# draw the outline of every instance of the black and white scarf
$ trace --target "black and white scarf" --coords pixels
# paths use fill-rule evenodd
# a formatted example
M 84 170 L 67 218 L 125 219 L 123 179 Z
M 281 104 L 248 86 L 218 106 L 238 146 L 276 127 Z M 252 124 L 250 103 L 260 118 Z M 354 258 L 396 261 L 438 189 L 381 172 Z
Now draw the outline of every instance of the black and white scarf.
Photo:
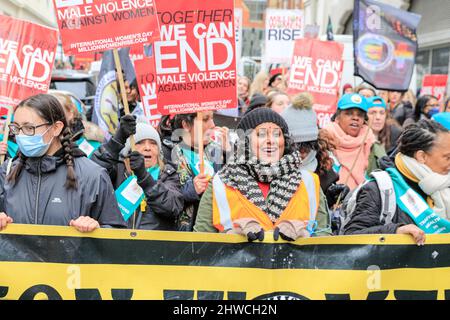
M 284 156 L 275 164 L 262 163 L 253 156 L 248 162 L 242 158 L 238 159 L 233 159 L 218 173 L 223 183 L 241 192 L 247 199 L 267 214 L 274 224 L 286 208 L 290 200 L 298 189 L 302 179 L 300 168 L 302 162 L 299 152 L 295 152 Z M 258 182 L 270 184 L 270 190 L 266 201 L 261 190 L 258 185 Z

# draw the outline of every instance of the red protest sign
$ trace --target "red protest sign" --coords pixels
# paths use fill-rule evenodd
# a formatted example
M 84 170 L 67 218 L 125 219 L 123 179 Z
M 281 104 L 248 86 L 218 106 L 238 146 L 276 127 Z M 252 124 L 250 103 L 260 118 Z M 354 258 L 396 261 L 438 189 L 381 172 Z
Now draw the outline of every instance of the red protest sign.
M 134 46 L 135 45 L 149 43 L 159 38 L 159 30 L 155 4 L 154 0 L 53 0 L 59 29 L 60 30 L 65 54 L 70 55 L 75 55 L 86 52 L 95 52 Z
M 161 117 L 162 116 L 158 113 L 157 102 L 156 88 L 155 65 L 154 56 L 143 59 L 135 61 L 136 76 L 138 83 L 142 106 L 144 111 L 145 116 L 153 127 L 158 127 Z
M 47 92 L 49 88 L 49 84 L 55 58 L 58 39 L 58 35 L 57 30 L 9 17 L 0 14 L 0 104 L 4 106 L 15 106 L 22 100 L 34 95 Z
M 314 98 L 314 109 L 318 116 L 320 126 L 322 127 L 329 123 L 332 115 L 335 113 L 338 99 L 343 67 L 343 62 L 342 57 L 344 49 L 342 43 L 321 41 L 314 39 L 301 39 L 296 41 L 291 67 L 288 85 L 288 94 L 295 94 L 307 91 L 312 94 Z
M 431 95 L 435 96 L 438 100 L 440 103 L 444 102 L 447 85 L 448 77 L 448 75 L 425 75 L 423 79 L 423 82 L 421 91 L 421 95 Z
M 191 113 L 195 112 L 233 108 L 237 107 L 236 66 L 235 33 L 234 24 L 234 5 L 233 0 L 217 0 L 213 1 L 191 0 L 187 6 L 186 0 L 172 0 L 158 2 L 158 12 L 161 30 L 161 41 L 155 42 L 154 50 L 156 69 L 156 86 L 158 101 L 158 109 L 161 114 Z

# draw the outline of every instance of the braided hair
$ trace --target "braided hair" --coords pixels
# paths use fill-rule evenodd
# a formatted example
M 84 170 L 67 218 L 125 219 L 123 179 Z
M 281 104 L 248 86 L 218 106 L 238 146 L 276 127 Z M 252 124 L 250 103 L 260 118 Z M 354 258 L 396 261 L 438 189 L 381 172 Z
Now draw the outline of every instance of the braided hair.
M 400 138 L 400 142 L 399 151 L 406 156 L 413 157 L 417 151 L 423 151 L 428 152 L 433 148 L 439 133 L 448 133 L 449 131 L 444 127 L 436 121 L 428 120 L 421 120 L 414 124 L 407 126 L 405 130 L 402 134 Z
M 67 176 L 65 186 L 68 189 L 77 189 L 77 181 L 74 166 L 73 153 L 75 146 L 73 139 L 72 133 L 67 123 L 63 107 L 62 106 L 58 99 L 51 95 L 47 94 L 40 94 L 31 97 L 20 102 L 16 109 L 24 107 L 32 109 L 43 119 L 51 125 L 55 124 L 58 121 L 62 122 L 64 126 L 61 136 L 59 137 L 62 145 L 63 146 L 64 158 L 67 168 Z M 19 151 L 18 154 L 18 163 L 11 171 L 6 180 L 14 185 L 28 158 Z

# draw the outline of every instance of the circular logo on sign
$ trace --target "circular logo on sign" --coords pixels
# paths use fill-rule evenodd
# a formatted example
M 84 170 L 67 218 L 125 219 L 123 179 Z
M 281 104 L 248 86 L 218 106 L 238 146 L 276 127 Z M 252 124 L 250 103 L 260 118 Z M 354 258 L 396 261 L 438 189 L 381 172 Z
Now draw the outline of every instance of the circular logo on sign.
M 391 40 L 383 36 L 370 33 L 367 33 L 359 39 L 357 43 L 358 57 L 358 61 L 362 66 L 370 71 L 380 71 L 386 69 L 390 65 L 393 60 L 394 56 L 395 46 Z
M 362 98 L 358 95 L 354 95 L 351 97 L 351 101 L 356 104 L 361 104 L 362 102 Z

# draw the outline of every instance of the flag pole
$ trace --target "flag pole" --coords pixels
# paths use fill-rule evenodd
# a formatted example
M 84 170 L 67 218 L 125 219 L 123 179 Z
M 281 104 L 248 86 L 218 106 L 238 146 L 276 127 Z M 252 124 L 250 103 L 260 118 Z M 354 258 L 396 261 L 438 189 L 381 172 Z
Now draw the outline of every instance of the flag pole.
M 116 66 L 120 89 L 121 93 L 122 101 L 124 107 L 125 115 L 130 114 L 129 106 L 125 88 L 124 77 L 123 78 L 122 68 L 119 55 L 118 49 L 113 49 L 114 60 Z M 134 136 L 130 136 L 130 140 L 131 150 L 135 152 L 135 143 Z

